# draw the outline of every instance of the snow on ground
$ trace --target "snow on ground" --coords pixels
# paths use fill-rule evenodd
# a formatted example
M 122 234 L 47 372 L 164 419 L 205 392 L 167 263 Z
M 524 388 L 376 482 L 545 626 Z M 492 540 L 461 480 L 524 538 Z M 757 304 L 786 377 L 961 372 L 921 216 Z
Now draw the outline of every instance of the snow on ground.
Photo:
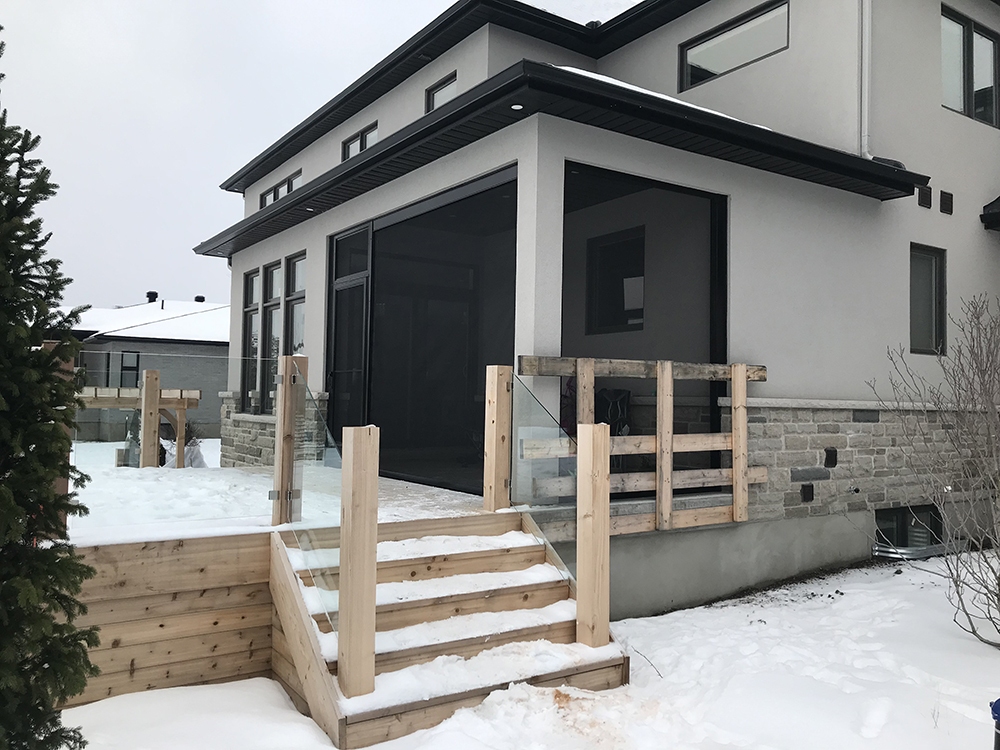
M 380 746 L 385 750 L 514 750 L 550 748 L 577 750 L 743 749 L 748 750 L 868 750 L 905 747 L 909 750 L 946 750 L 989 747 L 994 733 L 987 702 L 1000 696 L 1000 653 L 961 632 L 953 623 L 943 581 L 927 570 L 882 565 L 818 579 L 734 601 L 650 618 L 615 622 L 613 632 L 631 654 L 632 684 L 605 693 L 517 686 L 493 693 L 480 707 L 462 710 L 439 726 Z M 246 682 L 211 687 L 174 689 L 118 698 L 65 712 L 67 724 L 82 723 L 93 750 L 175 747 L 200 750 L 225 746 L 247 750 L 290 747 L 303 721 L 286 702 L 284 709 L 247 704 L 237 729 L 228 730 L 229 709 L 214 711 L 213 704 L 240 705 Z M 176 691 L 201 690 L 198 700 L 185 703 L 173 697 Z M 447 660 L 438 671 L 432 662 L 422 679 L 437 680 L 445 671 Z M 310 739 L 298 747 L 328 747 Z M 933 560 L 922 567 L 941 570 Z
M 244 750 L 327 750 L 333 746 L 321 729 L 310 719 L 300 715 L 277 682 L 263 678 L 254 679 L 214 686 L 181 687 L 119 696 L 63 711 L 63 721 L 66 726 L 81 726 L 91 750 L 219 750 L 225 748 Z
M 70 541 L 79 546 L 136 541 L 154 541 L 174 538 L 257 532 L 270 529 L 272 503 L 268 495 L 273 486 L 272 468 L 219 468 L 220 440 L 203 440 L 202 451 L 209 468 L 155 468 L 139 469 L 114 467 L 114 453 L 125 443 L 74 442 L 73 463 L 92 479 L 79 493 L 78 500 L 89 508 L 89 515 L 69 519 Z M 380 522 L 474 513 L 481 509 L 481 497 L 384 478 L 380 479 L 379 516 Z M 309 464 L 303 471 L 303 522 L 309 526 L 340 525 L 340 469 Z

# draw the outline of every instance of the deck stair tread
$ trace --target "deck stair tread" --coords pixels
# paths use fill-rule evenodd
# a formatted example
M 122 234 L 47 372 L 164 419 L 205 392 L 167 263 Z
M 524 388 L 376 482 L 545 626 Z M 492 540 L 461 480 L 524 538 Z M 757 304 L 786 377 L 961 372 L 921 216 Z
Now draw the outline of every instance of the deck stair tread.
M 454 519 L 422 519 L 420 523 L 379 524 L 375 592 L 375 692 L 348 699 L 339 692 L 340 737 L 347 747 L 360 747 L 392 739 L 441 722 L 460 707 L 477 705 L 492 691 L 518 681 L 543 686 L 571 685 L 598 691 L 628 682 L 628 657 L 615 642 L 596 650 L 577 643 L 576 604 L 572 577 L 544 539 L 523 531 L 520 513 L 498 513 Z M 302 547 L 286 547 L 288 576 L 295 581 L 302 620 L 315 634 L 319 650 L 311 661 L 337 685 L 339 594 L 339 529 L 318 529 L 298 536 Z
M 570 594 L 569 583 L 558 569 L 546 562 L 520 571 L 464 574 L 432 579 L 383 583 L 376 586 L 376 631 L 392 630 L 417 622 L 436 621 L 474 612 L 512 610 L 541 607 L 568 598 Z M 322 631 L 328 632 L 336 627 L 338 619 L 339 592 L 326 590 L 317 586 L 306 586 L 304 590 L 306 605 Z

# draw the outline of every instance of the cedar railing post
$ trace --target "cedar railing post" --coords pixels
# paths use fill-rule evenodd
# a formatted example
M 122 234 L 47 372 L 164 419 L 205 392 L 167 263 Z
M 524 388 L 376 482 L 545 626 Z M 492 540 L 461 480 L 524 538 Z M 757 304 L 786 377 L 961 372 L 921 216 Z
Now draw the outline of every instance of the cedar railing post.
M 576 364 L 577 410 L 577 424 L 593 424 L 595 417 L 595 364 L 593 358 L 577 358 Z
M 140 468 L 159 467 L 159 435 L 160 413 L 159 403 L 160 397 L 160 374 L 158 370 L 144 370 L 141 398 Z
M 656 522 L 658 531 L 672 528 L 671 516 L 672 512 L 673 434 L 674 390 L 673 363 L 669 361 L 658 361 L 656 365 L 657 384 L 656 391 Z
M 296 388 L 300 386 L 304 387 L 308 369 L 308 358 L 303 356 L 283 356 L 279 357 L 276 400 L 274 467 L 274 480 L 272 497 L 272 524 L 276 525 L 300 520 L 301 508 L 297 507 L 294 513 L 291 501 L 293 489 L 295 428 L 297 407 Z
M 186 419 L 186 408 L 179 407 L 175 410 L 176 416 L 175 436 L 176 442 L 175 468 L 184 468 L 185 464 Z
M 338 653 L 338 681 L 345 696 L 352 697 L 373 692 L 375 676 L 375 607 L 379 450 L 379 428 L 371 425 L 363 427 L 343 427 L 342 491 Z
M 608 424 L 579 424 L 577 436 L 578 443 L 577 512 L 577 642 L 596 648 L 609 644 L 610 594 L 609 534 L 610 530 L 610 428 Z
M 735 522 L 748 521 L 748 439 L 747 416 L 747 364 L 732 364 L 731 369 L 731 424 L 733 443 L 732 447 L 733 481 L 733 518 Z
M 488 512 L 510 507 L 511 450 L 512 430 L 512 380 L 513 368 L 509 366 L 488 366 L 486 380 L 486 399 L 484 457 L 484 507 Z

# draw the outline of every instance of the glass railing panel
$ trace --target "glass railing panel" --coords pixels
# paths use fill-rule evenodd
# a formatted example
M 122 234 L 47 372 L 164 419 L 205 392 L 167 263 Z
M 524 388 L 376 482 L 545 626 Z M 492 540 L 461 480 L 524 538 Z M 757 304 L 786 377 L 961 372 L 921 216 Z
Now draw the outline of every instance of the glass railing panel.
M 228 357 L 228 345 L 183 344 L 167 341 L 121 341 L 86 341 L 74 367 L 83 408 L 77 410 L 70 463 L 91 478 L 78 492 L 78 501 L 89 508 L 89 515 L 69 519 L 70 540 L 77 544 L 106 543 L 119 540 L 158 539 L 208 534 L 237 527 L 252 531 L 269 525 L 273 458 L 267 444 L 273 416 L 244 413 L 241 394 L 228 388 L 259 363 Z M 153 467 L 140 469 L 141 389 L 145 371 L 159 371 L 161 416 L 156 431 L 156 448 L 150 459 Z M 178 443 L 183 446 L 183 468 L 177 470 Z
M 555 415 L 565 412 L 571 414 L 572 410 L 562 408 L 563 396 L 558 378 L 522 378 L 515 375 L 513 379 L 512 428 L 511 501 L 520 511 L 528 514 L 571 571 L 575 570 L 576 548 L 576 439 L 560 421 Z

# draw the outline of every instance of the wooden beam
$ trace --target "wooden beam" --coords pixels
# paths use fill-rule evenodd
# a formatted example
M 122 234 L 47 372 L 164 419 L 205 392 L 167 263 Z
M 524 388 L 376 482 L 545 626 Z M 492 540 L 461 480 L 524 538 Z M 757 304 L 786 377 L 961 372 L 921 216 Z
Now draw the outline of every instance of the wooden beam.
M 292 516 L 290 500 L 292 495 L 294 477 L 294 461 L 296 406 L 296 389 L 303 386 L 307 376 L 308 357 L 281 356 L 278 363 L 278 378 L 276 404 L 273 497 L 272 504 L 272 524 L 276 525 L 301 520 Z
M 374 691 L 375 667 L 376 564 L 378 492 L 379 428 L 370 425 L 363 427 L 344 427 L 343 432 L 343 447 L 340 579 L 338 659 L 338 680 L 344 694 L 349 698 Z
M 672 484 L 674 435 L 673 425 L 674 417 L 674 385 L 673 362 L 660 360 L 657 364 L 656 419 L 657 441 L 656 468 L 656 505 L 657 527 L 661 531 L 671 528 L 671 516 L 673 500 L 673 488 Z
M 547 357 L 520 355 L 518 362 L 518 371 L 521 376 L 548 376 L 573 377 L 577 375 L 577 359 L 565 357 Z M 597 359 L 594 360 L 596 377 L 617 377 L 647 379 L 656 379 L 656 361 L 650 360 Z M 725 381 L 730 379 L 731 371 L 729 365 L 673 362 L 674 380 L 696 380 Z M 747 368 L 747 378 L 752 381 L 766 381 L 767 373 L 766 366 L 752 365 Z
M 702 526 L 729 523 L 733 522 L 733 508 L 730 504 L 725 506 L 691 509 L 680 511 L 674 511 L 673 518 L 673 529 L 679 529 L 690 528 Z
M 591 358 L 578 358 L 576 364 L 576 387 L 577 391 L 576 410 L 576 420 L 578 424 L 593 424 L 595 417 L 595 360 Z
M 569 438 L 560 438 L 538 439 L 525 438 L 520 441 L 520 458 L 530 460 L 575 456 L 577 452 L 576 440 Z M 656 453 L 656 435 L 651 435 L 611 436 L 611 455 L 640 455 Z
M 610 572 L 609 560 L 610 492 L 610 427 L 606 424 L 591 425 L 581 424 L 577 426 L 580 451 L 577 459 L 579 482 L 577 496 L 577 640 L 587 646 L 598 648 L 609 644 L 610 611 L 609 604 Z
M 716 469 L 676 470 L 672 472 L 672 489 L 681 489 L 717 486 L 727 486 L 732 484 L 732 468 Z M 654 492 L 656 487 L 656 474 L 651 472 L 611 474 L 611 493 L 628 492 Z M 571 496 L 576 492 L 577 480 L 573 476 L 533 479 L 533 493 L 535 497 L 560 497 Z M 747 484 L 767 483 L 767 467 L 747 467 Z
M 141 399 L 140 468 L 159 467 L 159 439 L 160 405 L 159 401 L 160 389 L 160 374 L 158 370 L 143 370 L 143 385 Z
M 111 409 L 132 409 L 141 408 L 141 401 L 139 397 L 111 397 L 97 396 L 95 397 L 83 397 L 84 408 Z M 190 409 L 198 408 L 200 400 L 191 398 L 165 399 L 160 398 L 159 403 L 160 408 L 167 409 L 185 408 Z
M 732 459 L 733 469 L 733 513 L 735 522 L 748 521 L 748 437 L 747 414 L 747 364 L 732 364 L 731 387 L 731 417 L 733 441 Z
M 312 717 L 337 746 L 342 746 L 340 732 L 341 722 L 335 685 L 329 675 L 321 651 L 317 634 L 299 591 L 299 586 L 287 556 L 286 550 L 277 532 L 270 535 L 270 557 L 271 565 L 270 590 L 288 649 Z
M 675 453 L 683 453 L 717 451 L 727 451 L 732 449 L 732 433 L 689 433 L 687 434 L 675 434 L 673 440 L 673 449 Z
M 491 512 L 510 507 L 511 446 L 512 432 L 512 387 L 513 367 L 503 366 L 487 366 L 484 453 L 484 509 Z

